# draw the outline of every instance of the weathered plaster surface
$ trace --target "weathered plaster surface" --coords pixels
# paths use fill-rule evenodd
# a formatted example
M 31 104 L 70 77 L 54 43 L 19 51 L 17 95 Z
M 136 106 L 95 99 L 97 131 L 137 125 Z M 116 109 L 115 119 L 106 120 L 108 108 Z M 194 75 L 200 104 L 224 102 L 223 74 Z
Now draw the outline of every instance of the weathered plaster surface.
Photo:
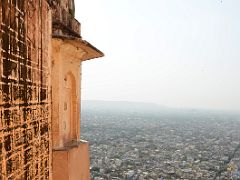
M 50 114 L 49 77 L 50 69 L 49 65 L 51 24 L 50 9 L 47 2 L 43 0 L 34 0 L 30 1 L 26 0 L 1 0 L 0 7 L 0 100 L 0 179 L 50 179 L 50 164 L 51 160 L 50 156 L 51 146 L 50 148 L 51 140 L 50 134 L 51 122 Z
M 74 0 L 1 0 L 0 3 L 0 179 L 27 179 L 31 180 L 36 179 L 47 180 L 45 179 L 89 180 L 89 158 L 88 143 L 80 140 L 80 116 L 81 62 L 87 60 L 103 56 L 103 53 L 86 41 L 82 40 L 80 32 L 80 24 L 74 17 Z

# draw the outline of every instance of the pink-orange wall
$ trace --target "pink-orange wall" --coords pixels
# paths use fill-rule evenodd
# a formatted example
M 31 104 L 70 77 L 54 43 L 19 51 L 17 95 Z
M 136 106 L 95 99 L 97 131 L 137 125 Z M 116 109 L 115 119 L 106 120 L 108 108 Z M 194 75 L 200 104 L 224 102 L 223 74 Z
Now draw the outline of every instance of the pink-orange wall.
M 75 144 L 74 145 L 57 150 L 53 152 L 53 179 L 60 180 L 89 180 L 90 178 L 90 174 L 89 153 L 89 147 L 87 142 L 79 142 Z

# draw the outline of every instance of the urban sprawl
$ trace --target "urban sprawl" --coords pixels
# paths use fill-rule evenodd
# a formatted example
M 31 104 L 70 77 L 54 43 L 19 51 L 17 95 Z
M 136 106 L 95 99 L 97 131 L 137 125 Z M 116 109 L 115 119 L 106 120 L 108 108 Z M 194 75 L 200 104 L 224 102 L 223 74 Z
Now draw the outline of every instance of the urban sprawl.
M 98 112 L 91 111 L 83 113 L 82 120 L 82 138 L 90 141 L 91 170 L 91 179 L 96 180 L 116 180 L 120 179 L 133 180 L 139 180 L 188 179 L 240 179 L 240 120 L 239 116 L 213 113 L 201 113 L 195 112 L 164 115 L 137 113 Z

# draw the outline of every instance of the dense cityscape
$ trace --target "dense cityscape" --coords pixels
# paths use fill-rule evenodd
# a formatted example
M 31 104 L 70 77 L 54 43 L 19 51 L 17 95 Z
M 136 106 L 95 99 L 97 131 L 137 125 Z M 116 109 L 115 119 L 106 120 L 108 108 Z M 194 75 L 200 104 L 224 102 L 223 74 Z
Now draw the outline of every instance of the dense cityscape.
M 154 111 L 150 113 L 150 111 L 144 112 L 140 107 L 139 111 L 123 110 L 118 111 L 109 109 L 95 110 L 98 108 L 83 108 L 81 126 L 82 130 L 81 133 L 82 139 L 90 141 L 91 170 L 91 180 L 109 180 L 113 179 L 140 180 L 147 179 L 151 180 L 170 179 L 240 179 L 240 116 L 235 113 L 230 114 L 217 112 L 191 110 L 171 111 Z

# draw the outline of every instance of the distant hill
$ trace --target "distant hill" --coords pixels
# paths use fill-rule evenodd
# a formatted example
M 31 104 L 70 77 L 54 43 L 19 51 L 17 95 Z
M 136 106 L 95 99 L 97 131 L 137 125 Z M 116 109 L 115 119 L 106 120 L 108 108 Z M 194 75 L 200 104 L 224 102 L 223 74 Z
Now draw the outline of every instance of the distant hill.
M 212 110 L 194 109 L 175 108 L 171 108 L 153 103 L 136 102 L 120 101 L 105 101 L 87 100 L 83 100 L 81 103 L 81 111 L 84 113 L 88 112 L 101 113 L 132 113 L 147 114 L 151 114 L 172 115 L 182 115 L 187 116 L 185 115 L 197 116 L 215 114 L 215 115 L 228 114 L 228 112 Z
M 163 110 L 167 110 L 168 108 L 161 106 L 157 104 L 151 103 L 134 102 L 120 101 L 82 101 L 82 106 L 81 104 L 82 110 L 83 111 L 89 111 L 114 112 L 146 112 L 158 112 Z
M 82 111 L 83 113 L 87 112 L 100 113 L 130 113 L 130 114 L 134 113 L 148 115 L 148 114 L 155 115 L 180 115 L 189 114 L 187 115 L 194 114 L 198 114 L 201 112 L 197 110 L 187 109 L 183 109 L 171 108 L 153 103 L 136 102 L 120 101 L 96 101 L 92 100 L 90 101 L 82 101 L 82 106 L 81 104 Z

